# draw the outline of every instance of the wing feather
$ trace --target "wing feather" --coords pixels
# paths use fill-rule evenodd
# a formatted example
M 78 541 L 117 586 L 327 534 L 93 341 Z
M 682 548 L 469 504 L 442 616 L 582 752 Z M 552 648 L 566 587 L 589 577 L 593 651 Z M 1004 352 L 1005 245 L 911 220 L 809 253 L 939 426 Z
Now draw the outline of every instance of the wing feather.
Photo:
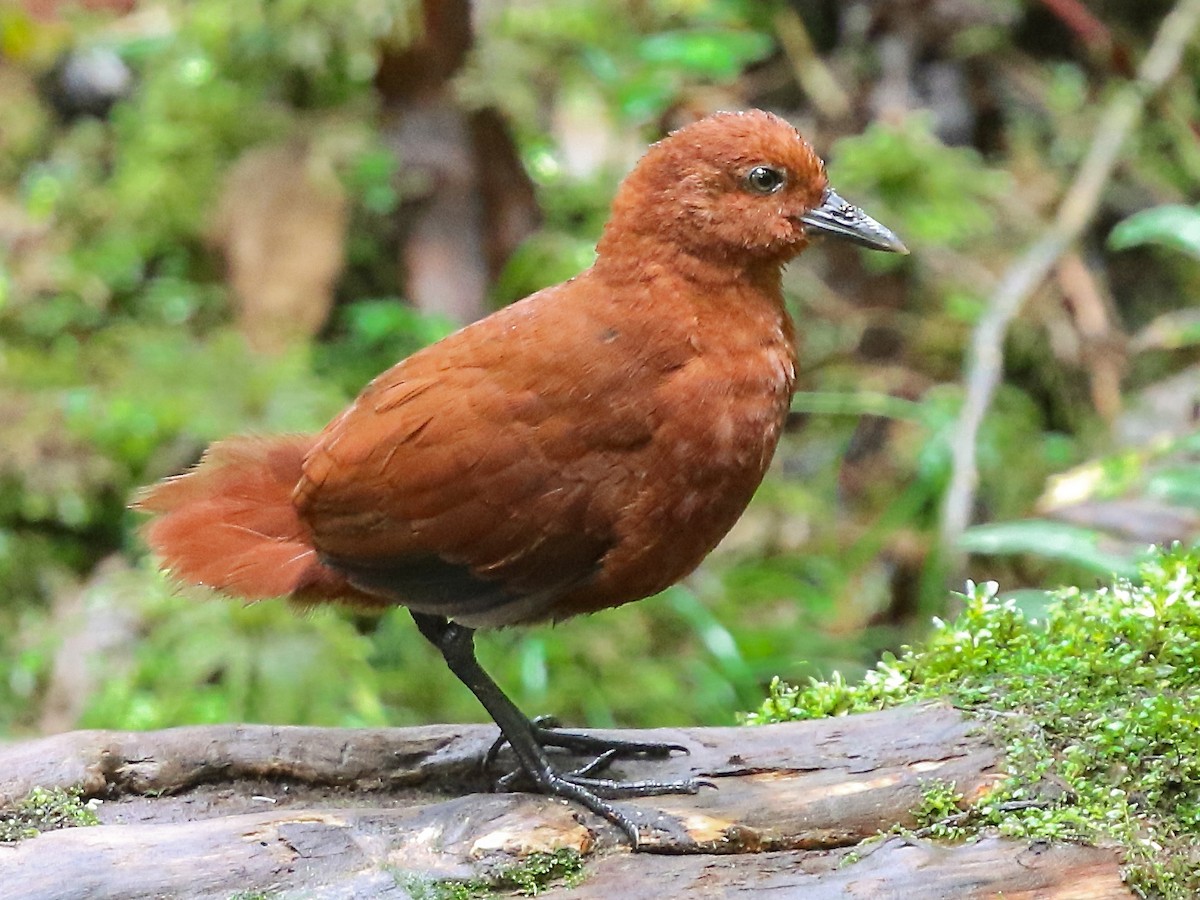
M 587 373 L 556 371 L 550 379 L 537 371 L 537 359 L 515 366 L 513 354 L 531 353 L 527 327 L 515 345 L 505 341 L 506 330 L 489 321 L 489 331 L 467 329 L 440 345 L 436 358 L 418 353 L 382 375 L 320 437 L 306 459 L 294 500 L 324 560 L 342 571 L 356 586 L 418 609 L 454 615 L 464 621 L 505 622 L 508 603 L 514 615 L 537 615 L 552 596 L 591 577 L 614 541 L 611 516 L 589 516 L 588 474 L 604 465 L 581 465 L 590 453 L 584 423 L 600 412 L 566 391 Z M 553 355 L 561 368 L 562 347 Z

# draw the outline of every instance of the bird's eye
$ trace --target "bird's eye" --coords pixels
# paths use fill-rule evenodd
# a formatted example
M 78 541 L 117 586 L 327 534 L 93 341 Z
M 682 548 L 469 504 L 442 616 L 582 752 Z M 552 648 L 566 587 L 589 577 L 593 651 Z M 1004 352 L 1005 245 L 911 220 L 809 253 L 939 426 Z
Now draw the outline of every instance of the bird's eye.
M 761 194 L 772 194 L 782 188 L 785 182 L 785 176 L 780 170 L 765 166 L 756 166 L 749 171 L 744 179 L 746 187 L 753 192 Z

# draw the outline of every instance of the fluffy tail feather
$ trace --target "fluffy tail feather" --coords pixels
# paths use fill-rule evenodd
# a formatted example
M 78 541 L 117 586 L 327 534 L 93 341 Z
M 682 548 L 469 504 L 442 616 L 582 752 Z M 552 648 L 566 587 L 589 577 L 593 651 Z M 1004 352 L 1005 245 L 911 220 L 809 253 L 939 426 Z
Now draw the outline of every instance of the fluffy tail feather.
M 362 602 L 363 598 L 338 574 L 321 564 L 308 527 L 301 521 L 292 502 L 292 493 L 301 477 L 303 459 L 315 440 L 312 436 L 292 435 L 266 438 L 236 438 L 211 445 L 195 469 L 142 490 L 132 507 L 157 515 L 144 529 L 145 538 L 172 576 L 182 582 L 208 586 L 221 592 L 251 600 L 288 595 L 304 603 L 342 599 Z

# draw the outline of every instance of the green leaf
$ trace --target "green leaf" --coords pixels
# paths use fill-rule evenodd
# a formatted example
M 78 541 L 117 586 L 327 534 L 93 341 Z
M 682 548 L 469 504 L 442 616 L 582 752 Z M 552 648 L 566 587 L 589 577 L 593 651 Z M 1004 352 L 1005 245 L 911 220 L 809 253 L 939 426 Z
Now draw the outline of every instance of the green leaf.
M 640 43 L 639 54 L 644 61 L 680 68 L 697 75 L 718 80 L 730 80 L 737 76 L 745 64 L 760 59 L 769 53 L 774 43 L 768 35 L 754 32 L 725 30 L 717 31 L 690 30 L 658 33 L 647 38 Z
M 1180 466 L 1173 468 L 1168 468 L 1155 473 L 1149 479 L 1146 486 L 1146 493 L 1171 503 L 1183 504 L 1200 508 L 1200 466 Z
M 872 415 L 907 421 L 923 421 L 921 404 L 903 398 L 880 392 L 803 391 L 795 393 L 791 406 L 791 411 L 825 415 L 844 415 L 857 416 Z
M 1035 588 L 1023 588 L 1004 592 L 1000 597 L 1001 602 L 1010 602 L 1022 615 L 1029 622 L 1045 622 L 1050 612 L 1057 601 L 1057 592 Z
M 1117 225 L 1109 235 L 1108 243 L 1111 248 L 1120 250 L 1147 244 L 1156 244 L 1176 249 L 1200 260 L 1200 208 L 1178 205 L 1164 205 L 1136 213 Z
M 1200 344 L 1200 311 L 1193 309 L 1171 311 L 1156 317 L 1134 337 L 1131 345 L 1137 352 L 1149 349 L 1178 349 Z
M 960 547 L 968 552 L 986 555 L 1008 555 L 1022 553 L 1070 562 L 1099 573 L 1133 577 L 1137 571 L 1136 561 L 1128 555 L 1116 550 L 1100 531 L 1038 518 L 1019 521 L 978 525 L 967 530 L 960 540 Z

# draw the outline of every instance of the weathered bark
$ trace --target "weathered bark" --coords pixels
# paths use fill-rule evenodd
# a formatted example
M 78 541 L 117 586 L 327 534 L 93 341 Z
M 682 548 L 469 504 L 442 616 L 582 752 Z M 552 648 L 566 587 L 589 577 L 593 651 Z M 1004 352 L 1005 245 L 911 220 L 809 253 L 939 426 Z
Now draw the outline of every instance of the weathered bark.
M 647 857 L 625 855 L 604 857 L 588 868 L 589 879 L 573 889 L 552 889 L 538 896 L 576 900 L 638 900 L 658 897 L 801 898 L 805 900 L 843 900 L 848 897 L 875 900 L 944 900 L 984 897 L 1090 900 L 1131 897 L 1117 873 L 1111 853 L 1098 848 L 985 839 L 975 844 L 947 846 L 895 837 L 870 847 L 854 863 L 846 864 L 846 852 L 771 852 L 720 859 L 705 856 Z
M 58 831 L 0 848 L 0 897 L 45 898 L 227 897 L 237 891 L 267 891 L 282 897 L 406 897 L 413 880 L 488 878 L 498 867 L 535 851 L 574 848 L 587 859 L 583 884 L 550 891 L 577 897 L 707 897 L 774 891 L 774 895 L 957 898 L 993 896 L 1128 897 L 1112 851 L 1072 845 L 1052 846 L 994 839 L 957 847 L 895 838 L 857 848 L 859 861 L 847 865 L 846 854 L 861 841 L 896 824 L 910 824 L 925 781 L 951 781 L 970 799 L 987 791 L 1000 775 L 1001 755 L 985 734 L 950 708 L 928 705 L 836 719 L 753 728 L 706 728 L 622 733 L 623 737 L 679 742 L 691 748 L 690 756 L 621 762 L 617 773 L 629 779 L 700 777 L 717 785 L 698 794 L 626 801 L 644 826 L 650 848 L 679 856 L 629 855 L 615 828 L 572 805 L 535 795 L 489 794 L 477 761 L 497 735 L 491 726 L 439 726 L 381 731 L 259 726 L 189 727 L 154 733 L 74 732 L 0 749 L 0 800 L 11 803 L 36 786 L 80 786 L 87 796 L 102 797 L 101 826 Z

